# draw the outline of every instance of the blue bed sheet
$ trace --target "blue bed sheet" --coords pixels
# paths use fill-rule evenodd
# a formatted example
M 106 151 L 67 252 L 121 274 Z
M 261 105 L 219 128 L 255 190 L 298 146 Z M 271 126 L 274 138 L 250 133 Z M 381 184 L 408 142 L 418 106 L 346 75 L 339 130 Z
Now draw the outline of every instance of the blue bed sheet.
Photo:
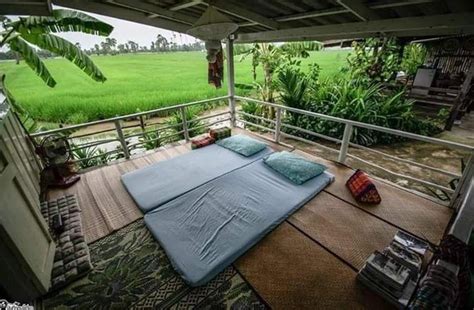
M 249 164 L 272 152 L 268 146 L 263 150 L 249 157 L 244 156 L 217 145 L 210 145 L 171 159 L 157 163 L 123 175 L 121 179 L 127 190 L 144 214 L 155 208 L 211 180 L 236 169 Z
M 264 164 L 262 159 L 251 164 L 215 179 L 189 192 L 146 214 L 144 218 L 148 228 L 166 252 L 175 269 L 187 283 L 193 286 L 203 285 L 229 265 L 279 224 L 333 181 L 334 176 L 326 172 L 300 185 L 296 185 Z

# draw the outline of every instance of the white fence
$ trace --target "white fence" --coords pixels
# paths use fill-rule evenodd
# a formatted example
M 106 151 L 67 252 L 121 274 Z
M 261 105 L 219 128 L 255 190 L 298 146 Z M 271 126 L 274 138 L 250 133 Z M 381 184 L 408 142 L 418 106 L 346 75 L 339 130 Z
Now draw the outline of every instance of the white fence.
M 181 130 L 176 130 L 169 136 L 183 135 L 187 142 L 190 136 L 190 131 L 198 129 L 196 126 L 190 129 L 190 125 L 194 122 L 207 120 L 228 114 L 230 116 L 199 126 L 205 127 L 230 121 L 233 126 L 237 123 L 248 125 L 273 133 L 275 142 L 279 144 L 282 136 L 314 145 L 337 153 L 337 161 L 344 164 L 348 157 L 381 170 L 391 175 L 415 182 L 431 188 L 440 190 L 450 195 L 450 206 L 453 206 L 463 186 L 473 178 L 474 170 L 474 147 L 462 144 L 374 125 L 359 122 L 335 117 L 240 96 L 224 96 L 143 112 L 61 128 L 33 134 L 33 138 L 40 139 L 48 135 L 64 133 L 100 124 L 110 124 L 109 128 L 80 135 L 69 136 L 68 139 L 75 139 L 100 135 L 105 133 L 114 134 L 114 138 L 105 138 L 73 146 L 75 150 L 83 149 L 113 142 L 118 143 L 118 147 L 104 154 L 120 153 L 127 159 L 130 158 L 130 150 L 146 142 L 140 142 L 130 143 L 131 138 L 143 136 L 151 132 L 160 132 L 178 126 Z M 469 158 L 464 172 L 456 173 L 395 156 L 350 142 L 354 128 L 363 128 L 438 145 L 468 153 Z M 460 179 L 455 189 L 429 181 L 395 172 L 349 153 L 350 147 L 354 147 L 414 166 L 433 171 L 452 178 Z M 289 112 L 339 123 L 345 125 L 342 140 L 288 124 L 284 122 L 284 114 Z M 186 109 L 192 106 L 209 104 L 210 102 L 229 100 L 230 104 L 228 111 L 206 115 L 190 120 L 186 119 Z M 235 111 L 235 100 L 249 102 L 275 108 L 275 119 L 269 119 L 239 111 Z M 146 122 L 143 118 L 160 113 L 174 111 L 180 111 L 183 123 L 160 127 L 158 123 Z M 286 132 L 281 128 L 286 128 L 319 138 L 327 140 L 340 145 L 338 150 L 316 142 Z M 249 117 L 267 122 L 270 126 L 263 125 L 248 121 Z M 133 119 L 140 121 L 135 124 L 124 126 L 123 121 Z M 141 127 L 141 131 L 134 133 L 126 133 L 132 129 Z M 92 156 L 74 160 L 77 162 L 89 160 Z M 246 116 L 246 121 L 238 116 Z M 167 137 L 161 136 L 155 139 L 162 139 Z M 103 156 L 103 154 L 93 156 Z

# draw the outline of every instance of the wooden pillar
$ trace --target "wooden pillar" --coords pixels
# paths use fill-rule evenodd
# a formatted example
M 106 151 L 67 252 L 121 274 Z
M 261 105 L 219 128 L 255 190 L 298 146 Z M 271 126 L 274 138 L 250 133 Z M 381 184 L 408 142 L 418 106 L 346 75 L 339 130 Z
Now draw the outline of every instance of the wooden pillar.
M 234 36 L 232 35 L 227 39 L 226 46 L 227 69 L 227 73 L 229 104 L 229 109 L 231 116 L 231 128 L 235 127 L 236 114 L 235 111 L 235 86 L 234 63 L 234 59 L 233 46 Z
M 470 88 L 471 83 L 474 76 L 474 59 L 471 58 L 471 62 L 469 70 L 463 83 L 461 87 L 460 91 L 452 108 L 448 119 L 446 123 L 445 130 L 451 130 L 454 123 L 456 119 L 460 109 Z

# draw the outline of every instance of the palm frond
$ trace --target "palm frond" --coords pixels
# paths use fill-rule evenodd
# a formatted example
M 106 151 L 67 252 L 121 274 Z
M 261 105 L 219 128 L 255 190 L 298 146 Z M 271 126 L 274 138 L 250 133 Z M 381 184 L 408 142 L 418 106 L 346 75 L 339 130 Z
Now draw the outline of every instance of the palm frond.
M 106 78 L 96 65 L 93 62 L 84 52 L 75 45 L 68 41 L 52 34 L 48 34 L 24 34 L 23 38 L 29 42 L 43 49 L 48 50 L 69 60 L 77 66 L 94 80 L 104 82 Z
M 72 10 L 58 9 L 52 11 L 52 16 L 37 16 L 21 17 L 18 21 L 12 22 L 7 25 L 12 27 L 17 31 L 23 33 L 30 33 L 67 32 L 80 32 L 97 35 L 107 36 L 113 31 L 113 26 L 110 25 L 84 13 Z
M 19 53 L 23 58 L 30 68 L 34 70 L 37 75 L 50 87 L 54 87 L 56 84 L 56 82 L 50 73 L 41 59 L 37 55 L 35 50 L 24 40 L 18 36 L 11 38 L 8 42 L 9 46 L 11 50 Z

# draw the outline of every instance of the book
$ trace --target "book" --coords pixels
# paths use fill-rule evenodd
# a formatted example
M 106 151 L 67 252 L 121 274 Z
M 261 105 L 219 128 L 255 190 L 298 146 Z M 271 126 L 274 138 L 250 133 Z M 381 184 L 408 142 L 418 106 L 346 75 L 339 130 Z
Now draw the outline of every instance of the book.
M 410 277 L 410 269 L 401 264 L 393 258 L 378 251 L 375 251 L 369 258 L 367 261 L 364 269 L 366 274 L 373 278 L 378 279 L 386 284 L 386 286 L 394 289 L 395 290 L 401 290 Z
M 363 272 L 358 272 L 357 279 L 366 286 L 378 294 L 383 298 L 400 309 L 404 309 L 407 307 L 410 300 L 416 288 L 416 282 L 412 280 L 409 280 L 401 292 L 394 294 L 394 292 L 384 287 L 383 283 L 376 282 L 372 279 L 368 278 Z
M 409 248 L 404 246 L 395 240 L 392 240 L 391 244 L 382 252 L 385 254 L 393 258 L 401 264 L 405 266 L 411 270 L 411 274 L 413 279 L 417 279 L 422 266 L 423 260 L 422 256 L 417 253 Z
M 420 239 L 403 231 L 398 231 L 394 237 L 394 240 L 413 251 L 423 256 L 425 255 L 426 251 L 429 247 L 429 245 L 427 242 Z

